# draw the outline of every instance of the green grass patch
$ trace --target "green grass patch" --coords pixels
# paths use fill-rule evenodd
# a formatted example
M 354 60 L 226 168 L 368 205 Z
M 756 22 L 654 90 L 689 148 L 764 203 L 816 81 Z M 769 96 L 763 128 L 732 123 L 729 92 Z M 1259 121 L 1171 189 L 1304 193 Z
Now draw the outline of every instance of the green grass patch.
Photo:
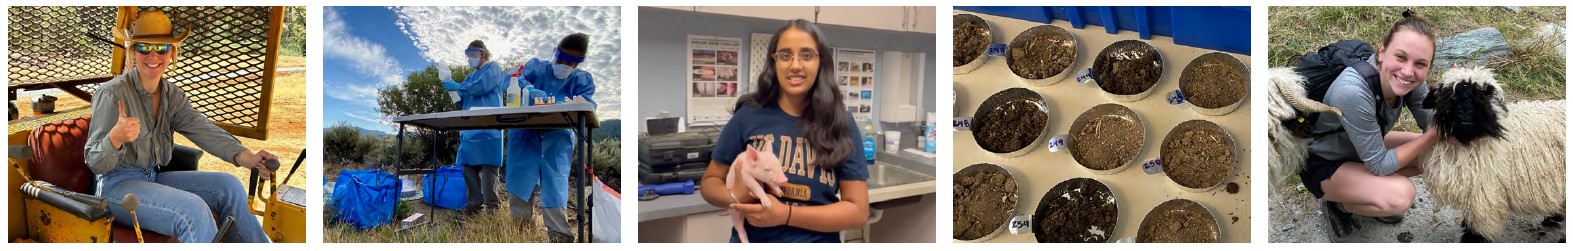
M 1486 65 L 1496 70 L 1498 80 L 1507 86 L 1509 99 L 1565 99 L 1566 67 L 1563 54 L 1556 49 L 1559 44 L 1552 42 L 1540 42 L 1533 38 L 1538 28 L 1545 23 L 1563 24 L 1566 17 L 1565 7 L 1522 7 L 1517 14 L 1498 7 L 1355 7 L 1269 7 L 1269 64 L 1275 67 L 1293 66 L 1296 57 L 1331 42 L 1344 39 L 1356 39 L 1378 44 L 1393 22 L 1398 20 L 1405 9 L 1411 9 L 1428 19 L 1440 38 L 1479 28 L 1494 27 L 1501 31 L 1509 43 L 1513 56 L 1492 61 Z M 1412 119 L 1404 116 L 1399 128 L 1416 132 Z M 1435 82 L 1442 74 L 1432 71 L 1429 81 Z

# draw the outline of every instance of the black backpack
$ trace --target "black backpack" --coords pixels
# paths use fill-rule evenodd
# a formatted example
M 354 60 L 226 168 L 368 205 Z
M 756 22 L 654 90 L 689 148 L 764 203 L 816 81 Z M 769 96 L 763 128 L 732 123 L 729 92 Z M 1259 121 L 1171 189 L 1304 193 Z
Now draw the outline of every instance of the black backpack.
M 1366 61 L 1376 53 L 1370 44 L 1357 40 L 1342 40 L 1321 47 L 1316 51 L 1302 55 L 1294 69 L 1296 73 L 1306 78 L 1305 87 L 1308 98 L 1322 102 L 1333 81 L 1347 68 L 1352 67 L 1369 83 L 1369 88 L 1378 100 L 1376 104 L 1383 104 L 1377 68 Z M 1280 121 L 1296 137 L 1308 138 L 1314 136 L 1318 137 L 1344 131 L 1342 127 L 1329 132 L 1313 134 L 1312 129 L 1319 117 L 1307 112 L 1296 110 L 1296 118 Z M 1387 128 L 1385 113 L 1377 112 L 1380 128 Z

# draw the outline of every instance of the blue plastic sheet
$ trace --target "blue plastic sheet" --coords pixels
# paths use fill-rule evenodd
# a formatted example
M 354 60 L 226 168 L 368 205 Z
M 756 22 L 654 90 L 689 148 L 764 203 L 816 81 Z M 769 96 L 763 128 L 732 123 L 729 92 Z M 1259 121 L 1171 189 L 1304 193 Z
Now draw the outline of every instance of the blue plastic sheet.
M 399 201 L 398 196 L 401 190 L 401 182 L 392 174 L 379 170 L 344 170 L 339 173 L 330 202 L 333 206 L 332 217 L 336 221 L 348 224 L 358 229 L 368 229 L 393 222 L 395 217 L 394 212 Z

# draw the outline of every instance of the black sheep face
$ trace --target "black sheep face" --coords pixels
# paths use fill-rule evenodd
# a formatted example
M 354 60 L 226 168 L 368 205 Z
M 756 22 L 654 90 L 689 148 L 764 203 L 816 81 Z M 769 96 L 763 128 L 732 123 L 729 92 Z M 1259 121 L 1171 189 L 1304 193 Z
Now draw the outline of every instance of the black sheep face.
M 1495 82 L 1489 70 L 1471 69 L 1454 69 L 1445 74 L 1441 86 L 1431 89 L 1422 104 L 1422 108 L 1433 109 L 1435 113 L 1432 121 L 1440 132 L 1443 138 L 1451 138 L 1466 146 L 1477 140 L 1487 136 L 1501 139 L 1506 131 L 1501 124 L 1502 115 L 1508 112 L 1502 100 L 1502 90 Z

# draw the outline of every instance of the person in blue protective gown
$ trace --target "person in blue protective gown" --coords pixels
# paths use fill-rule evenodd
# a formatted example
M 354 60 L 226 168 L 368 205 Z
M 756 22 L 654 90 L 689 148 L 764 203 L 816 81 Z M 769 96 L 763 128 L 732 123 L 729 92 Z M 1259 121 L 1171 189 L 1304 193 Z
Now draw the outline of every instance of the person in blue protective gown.
M 553 242 L 573 242 L 572 232 L 568 228 L 565 212 L 570 186 L 568 179 L 575 138 L 574 132 L 567 129 L 551 129 L 547 130 L 509 130 L 505 185 L 509 195 L 511 216 L 526 225 L 533 225 L 532 207 L 530 203 L 533 191 L 539 186 L 542 217 L 547 227 L 549 240 Z M 595 85 L 590 73 L 577 69 L 588 53 L 589 36 L 581 33 L 574 33 L 563 38 L 556 49 L 554 62 L 531 58 L 519 71 L 519 82 L 515 83 L 522 89 L 529 87 L 541 90 L 546 96 L 556 98 L 557 102 L 566 102 L 572 99 L 580 98 L 593 104 L 592 96 L 595 90 Z
M 461 139 L 455 159 L 456 165 L 462 166 L 468 200 L 462 212 L 469 214 L 478 212 L 483 209 L 494 210 L 499 206 L 500 201 L 496 191 L 499 169 L 502 164 L 502 136 L 500 130 L 468 130 L 460 132 Z M 462 82 L 444 81 L 443 86 L 446 91 L 458 92 L 460 98 L 459 103 L 462 109 L 469 110 L 478 107 L 503 107 L 501 98 L 507 87 L 507 77 L 496 62 L 491 61 L 491 54 L 482 41 L 474 40 L 464 52 L 468 59 L 468 66 L 476 68 Z

